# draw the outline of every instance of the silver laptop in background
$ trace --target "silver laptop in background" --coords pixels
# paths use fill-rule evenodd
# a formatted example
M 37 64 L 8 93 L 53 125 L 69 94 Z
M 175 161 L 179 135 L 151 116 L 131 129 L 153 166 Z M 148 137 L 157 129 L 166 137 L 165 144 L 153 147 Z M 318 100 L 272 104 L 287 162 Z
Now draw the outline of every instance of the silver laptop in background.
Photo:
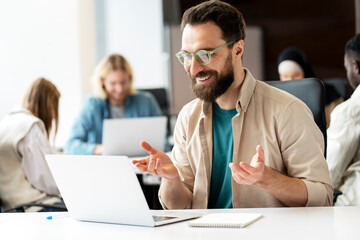
M 83 221 L 123 224 L 130 225 L 148 226 L 152 227 L 199 217 L 201 213 L 191 212 L 170 212 L 162 210 L 150 210 L 134 170 L 128 158 L 124 156 L 93 156 L 71 155 L 46 155 L 46 159 L 67 208 L 72 218 Z M 152 215 L 156 211 L 157 216 Z
M 131 118 L 109 119 L 105 119 L 103 122 L 102 142 L 103 146 L 103 155 L 122 155 L 131 157 L 148 155 L 140 146 L 140 142 L 144 140 L 150 143 L 153 147 L 162 151 L 165 151 L 166 135 L 166 128 L 167 118 L 163 115 L 158 117 Z

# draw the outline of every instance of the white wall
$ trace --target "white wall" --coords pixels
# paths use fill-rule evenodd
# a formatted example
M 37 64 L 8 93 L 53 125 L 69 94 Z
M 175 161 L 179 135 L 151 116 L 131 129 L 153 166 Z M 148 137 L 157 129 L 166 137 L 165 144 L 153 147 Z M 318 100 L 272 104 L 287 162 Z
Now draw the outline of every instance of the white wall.
M 44 77 L 52 81 L 58 88 L 61 93 L 60 106 L 60 118 L 59 129 L 55 144 L 58 148 L 63 146 L 69 136 L 73 122 L 80 110 L 84 98 L 93 92 L 90 79 L 98 60 L 108 54 L 115 52 L 122 54 L 128 59 L 133 68 L 135 80 L 134 85 L 138 88 L 163 87 L 167 85 L 168 56 L 163 51 L 163 33 L 162 4 L 161 0 L 60 0 L 0 0 L 0 56 L 1 76 L 0 101 L 0 118 L 6 115 L 13 106 L 20 103 L 24 92 L 31 82 L 40 77 Z M 103 33 L 107 36 L 100 37 L 96 35 L 96 27 L 98 23 L 98 35 Z M 100 5 L 105 9 L 94 9 Z M 98 21 L 99 16 L 101 21 L 100 29 Z M 102 56 L 96 54 L 101 52 Z M 97 45 L 97 40 L 101 46 Z
M 78 113 L 83 97 L 90 91 L 87 82 L 95 63 L 94 3 L 90 0 L 13 0 L 0 2 L 0 55 L 1 77 L 0 100 L 0 119 L 16 104 L 20 104 L 24 91 L 32 81 L 39 77 L 44 77 L 52 81 L 58 88 L 61 93 L 60 106 L 60 122 L 56 145 L 62 147 L 68 136 L 74 118 Z
M 162 0 L 105 0 L 104 24 L 106 37 L 105 55 L 116 53 L 122 54 L 129 62 L 133 69 L 134 75 L 134 86 L 138 88 L 164 87 L 167 83 L 166 73 L 167 69 L 166 60 L 167 62 L 167 54 L 163 53 L 163 27 Z

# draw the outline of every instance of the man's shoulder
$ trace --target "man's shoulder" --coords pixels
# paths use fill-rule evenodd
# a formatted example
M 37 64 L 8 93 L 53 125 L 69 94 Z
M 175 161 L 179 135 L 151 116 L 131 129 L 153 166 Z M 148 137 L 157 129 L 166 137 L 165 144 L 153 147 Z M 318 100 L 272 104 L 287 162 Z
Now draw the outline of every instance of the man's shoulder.
M 293 95 L 285 91 L 272 86 L 271 86 L 265 82 L 257 80 L 256 83 L 256 87 L 254 93 L 255 97 L 259 98 L 264 100 L 265 103 L 273 105 L 284 106 L 290 105 L 296 102 L 302 102 L 302 101 Z
M 192 121 L 195 119 L 199 119 L 202 113 L 202 109 L 203 101 L 197 98 L 183 106 L 178 115 L 178 119 L 184 121 Z
M 242 88 L 246 88 L 240 90 L 240 94 L 248 95 L 250 99 L 252 98 L 256 98 L 256 100 L 265 100 L 269 104 L 275 104 L 273 103 L 282 104 L 290 104 L 298 100 L 295 96 L 292 95 L 287 92 L 280 89 L 272 86 L 264 81 L 257 80 L 251 73 L 248 69 L 244 68 L 246 73 L 245 79 Z M 248 98 L 243 98 L 240 95 L 240 99 L 246 100 Z M 247 94 L 251 91 L 250 95 Z
M 132 93 L 128 95 L 128 97 L 135 98 L 145 98 L 149 97 L 150 94 L 147 92 L 142 90 L 138 90 L 134 93 Z
M 350 120 L 350 119 L 354 120 L 357 124 L 360 124 L 360 96 L 358 95 L 356 96 L 352 96 L 351 98 L 336 106 L 331 114 L 332 119 L 336 119 L 337 118 L 341 119 L 345 121 L 346 119 Z
M 193 100 L 184 105 L 181 110 L 180 113 L 184 114 L 189 115 L 194 112 L 200 112 L 202 111 L 202 107 L 203 101 L 197 98 Z
M 92 96 L 88 96 L 85 100 L 84 103 L 84 107 L 98 107 L 102 105 L 106 105 L 106 102 L 107 100 L 103 98 L 98 97 L 91 95 Z
M 103 114 L 100 112 L 106 111 L 107 107 L 108 109 L 107 101 L 106 99 L 91 95 L 86 98 L 83 103 L 82 106 L 80 115 L 83 116 L 88 116 Z
M 101 103 L 106 102 L 106 99 L 102 98 L 92 95 L 88 96 L 84 101 L 84 103 L 90 103 L 88 104 L 95 103 Z

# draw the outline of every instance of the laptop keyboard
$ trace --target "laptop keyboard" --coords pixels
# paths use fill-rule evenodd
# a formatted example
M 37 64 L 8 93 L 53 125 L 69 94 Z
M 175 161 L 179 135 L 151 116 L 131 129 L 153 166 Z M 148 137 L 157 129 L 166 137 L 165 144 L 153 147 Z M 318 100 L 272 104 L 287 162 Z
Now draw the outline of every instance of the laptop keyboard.
M 177 217 L 164 216 L 160 216 L 154 215 L 152 216 L 155 222 L 157 222 L 167 220 L 176 218 Z

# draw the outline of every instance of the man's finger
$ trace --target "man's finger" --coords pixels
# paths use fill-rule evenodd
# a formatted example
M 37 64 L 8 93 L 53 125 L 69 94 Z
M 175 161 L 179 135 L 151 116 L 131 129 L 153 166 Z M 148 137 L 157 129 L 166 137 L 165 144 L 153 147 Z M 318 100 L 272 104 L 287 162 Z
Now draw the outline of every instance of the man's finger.
M 243 164 L 247 164 L 242 162 L 241 161 L 240 165 L 234 163 L 230 163 L 229 166 L 231 169 L 233 175 L 235 174 L 239 174 L 243 176 L 244 177 L 249 175 L 249 171 L 248 173 L 245 168 L 244 169 Z
M 140 172 L 147 172 L 147 165 L 143 165 L 139 163 L 136 163 L 135 166 Z
M 151 155 L 155 155 L 158 151 L 157 149 L 153 148 L 150 144 L 145 141 L 142 141 L 140 144 L 143 149 Z
M 157 175 L 158 173 L 158 175 L 162 173 L 161 165 L 161 161 L 159 158 L 155 160 L 155 169 L 154 169 L 156 173 Z
M 248 164 L 244 162 L 240 162 L 239 166 L 241 167 L 242 172 L 247 173 L 245 174 L 250 175 L 254 174 L 255 170 L 256 172 L 255 168 Z
M 264 153 L 263 149 L 261 145 L 257 145 L 256 150 L 256 151 L 258 155 L 258 160 L 262 162 L 264 162 Z
M 154 171 L 155 165 L 156 163 L 154 158 L 152 156 L 149 160 L 148 168 L 148 172 L 152 174 L 155 173 L 155 169 Z
M 247 180 L 243 178 L 242 177 L 237 175 L 233 175 L 234 180 L 239 184 L 244 184 Z
M 132 160 L 132 164 L 134 164 L 134 165 L 138 163 L 140 164 L 144 164 L 143 165 L 147 164 L 147 160 L 146 159 L 134 160 L 136 159 Z

